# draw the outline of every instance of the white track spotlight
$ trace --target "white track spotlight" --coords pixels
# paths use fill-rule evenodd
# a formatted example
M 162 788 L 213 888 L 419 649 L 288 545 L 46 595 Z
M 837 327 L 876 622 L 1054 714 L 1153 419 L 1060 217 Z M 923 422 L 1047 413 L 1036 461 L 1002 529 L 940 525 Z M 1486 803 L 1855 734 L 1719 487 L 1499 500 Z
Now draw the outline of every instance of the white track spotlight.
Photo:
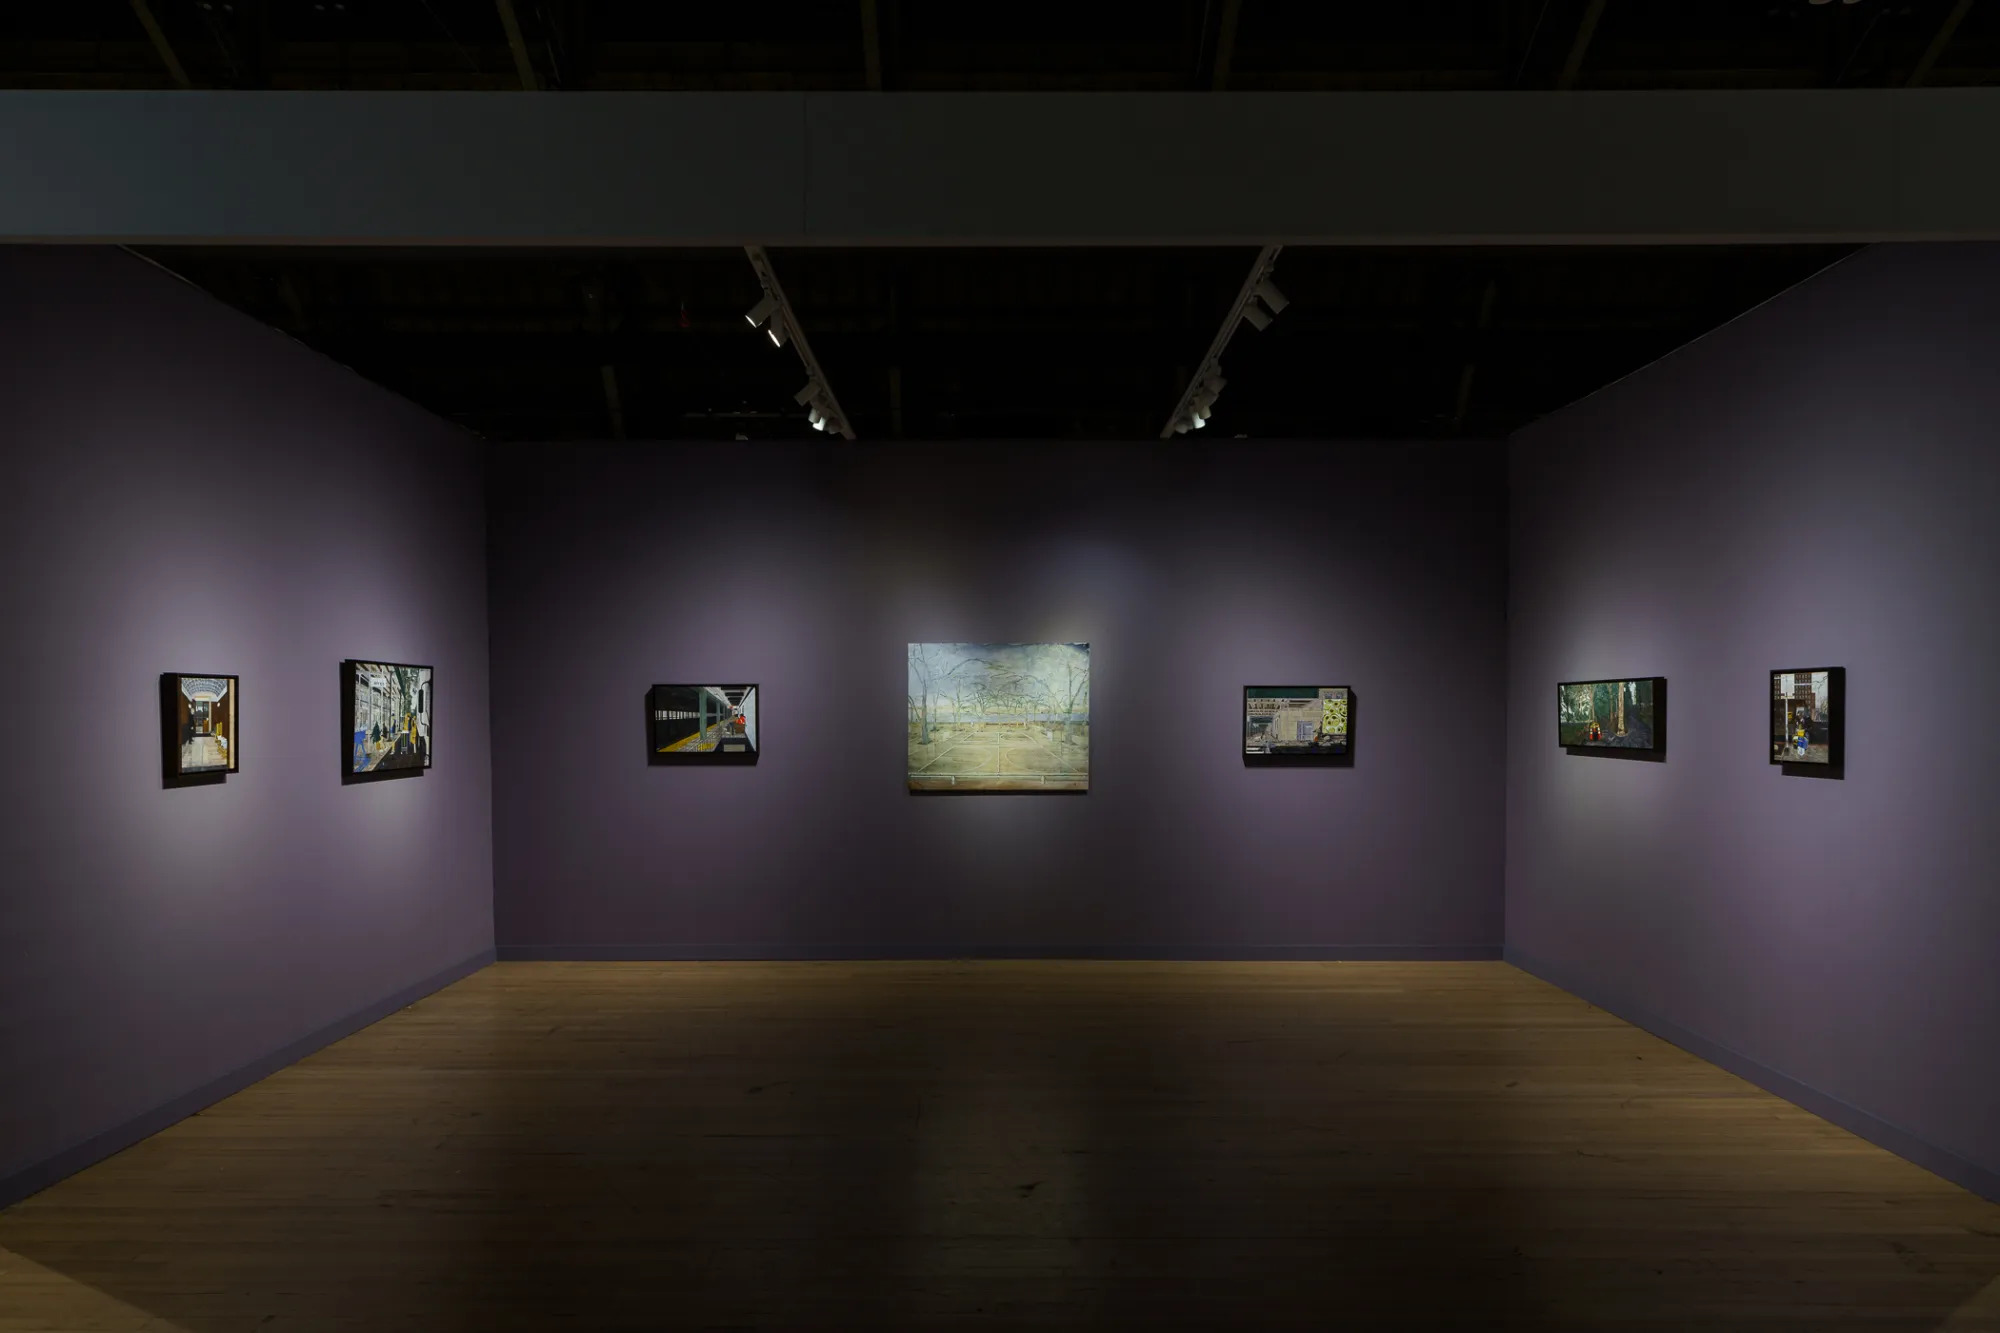
M 809 380 L 805 386 L 794 395 L 795 402 L 802 406 L 807 406 L 821 395 L 821 387 L 817 380 Z
M 1277 288 L 1272 280 L 1267 277 L 1256 286 L 1255 294 L 1269 309 L 1272 315 L 1281 314 L 1290 303 L 1288 298 Z
M 789 339 L 790 333 L 785 317 L 781 315 L 772 318 L 766 328 L 767 335 L 774 346 L 783 347 Z
M 745 316 L 746 321 L 753 327 L 761 325 L 779 308 L 779 302 L 776 296 L 767 292 Z
M 1258 305 L 1253 301 L 1243 306 L 1242 319 L 1260 332 L 1268 328 L 1271 323 L 1271 317 Z

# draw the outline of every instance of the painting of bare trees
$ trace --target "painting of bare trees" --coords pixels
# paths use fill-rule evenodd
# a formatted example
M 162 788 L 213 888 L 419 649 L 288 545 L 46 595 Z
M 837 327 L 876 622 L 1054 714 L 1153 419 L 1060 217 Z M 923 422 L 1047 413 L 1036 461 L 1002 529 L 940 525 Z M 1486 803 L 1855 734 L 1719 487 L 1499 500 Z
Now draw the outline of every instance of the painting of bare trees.
M 912 791 L 1084 792 L 1089 785 L 1090 645 L 1071 643 L 1012 644 L 915 643 L 908 645 L 908 784 Z

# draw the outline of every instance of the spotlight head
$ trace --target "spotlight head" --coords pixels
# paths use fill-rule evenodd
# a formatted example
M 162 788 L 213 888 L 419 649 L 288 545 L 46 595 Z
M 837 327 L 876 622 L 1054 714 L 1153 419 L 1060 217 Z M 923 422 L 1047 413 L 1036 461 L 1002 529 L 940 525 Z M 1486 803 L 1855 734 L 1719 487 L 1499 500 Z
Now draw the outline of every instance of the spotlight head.
M 1264 311 L 1257 303 L 1253 301 L 1245 305 L 1242 314 L 1243 320 L 1251 325 L 1260 332 L 1268 328 L 1271 323 L 1271 316 Z
M 775 296 L 767 292 L 745 316 L 746 321 L 753 327 L 759 326 L 777 310 L 779 302 Z
M 1279 290 L 1271 280 L 1267 277 L 1256 286 L 1255 295 L 1267 306 L 1273 315 L 1282 313 L 1290 303 L 1288 298 Z
M 789 339 L 789 330 L 785 320 L 781 317 L 773 317 L 766 327 L 766 333 L 773 345 L 780 347 L 784 346 Z
M 806 406 L 818 398 L 821 392 L 821 387 L 816 380 L 809 380 L 805 386 L 794 395 L 795 402 L 802 406 Z

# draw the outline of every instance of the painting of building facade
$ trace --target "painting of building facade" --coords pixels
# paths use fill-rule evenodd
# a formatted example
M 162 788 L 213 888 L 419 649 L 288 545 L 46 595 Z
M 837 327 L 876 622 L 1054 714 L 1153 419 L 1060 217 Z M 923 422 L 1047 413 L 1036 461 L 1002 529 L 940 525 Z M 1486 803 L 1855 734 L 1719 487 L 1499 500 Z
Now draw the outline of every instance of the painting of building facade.
M 1091 681 L 1088 643 L 993 644 L 913 643 L 908 645 L 907 740 L 909 789 L 935 791 L 1059 793 L 1089 790 Z
M 1662 749 L 1664 738 L 1659 715 L 1664 688 L 1663 678 L 1640 678 L 1636 679 L 1564 683 L 1559 685 L 1559 743 L 1566 747 L 1641 750 Z
M 1348 753 L 1350 734 L 1350 689 L 1343 686 L 1247 686 L 1244 691 L 1244 752 L 1246 757 L 1336 756 Z
M 236 676 L 173 673 L 163 681 L 168 737 L 167 765 L 169 776 L 184 777 L 206 774 L 224 774 L 239 771 L 238 716 L 239 683 Z
M 1772 763 L 1831 766 L 1839 762 L 1841 669 L 1835 668 L 1776 671 L 1771 672 L 1770 727 L 1770 759 Z
M 653 686 L 648 695 L 649 760 L 654 763 L 753 760 L 759 751 L 758 688 L 755 684 L 667 684 Z
M 433 757 L 433 671 L 432 667 L 356 660 L 345 664 L 349 686 L 348 737 L 350 748 L 350 771 L 356 775 L 399 771 L 420 772 L 430 767 Z

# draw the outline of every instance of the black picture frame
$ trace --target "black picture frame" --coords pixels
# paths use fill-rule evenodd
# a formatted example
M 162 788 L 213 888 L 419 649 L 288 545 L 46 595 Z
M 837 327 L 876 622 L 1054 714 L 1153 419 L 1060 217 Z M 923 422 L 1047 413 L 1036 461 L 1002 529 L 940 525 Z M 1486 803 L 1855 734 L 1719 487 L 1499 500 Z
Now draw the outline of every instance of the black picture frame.
M 349 784 L 425 776 L 434 762 L 434 724 L 436 713 L 435 668 L 429 665 L 395 662 L 382 659 L 349 658 L 343 661 L 340 668 L 342 729 L 340 740 L 342 782 Z M 422 731 L 408 731 L 411 756 L 418 762 L 391 762 L 358 769 L 354 766 L 362 744 L 359 739 L 360 723 L 357 718 L 357 686 L 359 673 L 364 668 L 384 668 L 425 673 L 420 709 L 416 713 L 423 718 Z
M 1802 668 L 1781 668 L 1770 670 L 1767 679 L 1766 710 L 1767 733 L 1765 738 L 1769 763 L 1780 768 L 1785 775 L 1836 778 L 1844 777 L 1845 752 L 1846 668 L 1821 666 Z M 1825 761 L 1803 760 L 1786 756 L 1781 750 L 1774 709 L 1780 678 L 1784 676 L 1808 676 L 1826 673 L 1828 689 L 1827 749 L 1828 757 Z
M 757 764 L 763 748 L 760 721 L 761 685 L 755 682 L 705 683 L 656 683 L 648 688 L 645 698 L 647 760 L 650 765 L 710 767 Z M 714 748 L 692 750 L 668 748 L 715 731 Z
M 1353 762 L 1358 704 L 1354 687 L 1341 684 L 1307 685 L 1246 685 L 1242 687 L 1238 710 L 1239 743 L 1244 764 L 1250 767 L 1347 767 Z M 1325 690 L 1343 690 L 1347 705 L 1346 727 L 1341 748 L 1317 749 L 1293 746 L 1253 752 L 1249 747 L 1252 692 L 1256 690 L 1284 690 L 1292 693 L 1282 697 L 1313 697 Z
M 241 726 L 240 676 L 227 672 L 164 672 L 160 678 L 162 765 L 163 785 L 170 788 L 221 784 L 229 775 L 240 772 Z M 184 702 L 189 700 L 182 683 L 189 681 L 227 681 L 221 697 L 229 701 L 227 733 L 221 736 L 227 762 L 221 766 L 187 767 L 184 747 L 191 738 L 184 732 L 193 723 L 182 715 Z
M 1666 676 L 1623 676 L 1557 682 L 1558 721 L 1557 728 L 1558 745 L 1570 755 L 1607 757 L 1659 761 L 1666 756 L 1668 737 L 1668 682 Z M 1578 742 L 1566 738 L 1563 731 L 1562 710 L 1563 691 L 1580 686 L 1619 685 L 1641 682 L 1651 684 L 1653 716 L 1650 728 L 1650 744 L 1640 745 L 1599 742 Z

